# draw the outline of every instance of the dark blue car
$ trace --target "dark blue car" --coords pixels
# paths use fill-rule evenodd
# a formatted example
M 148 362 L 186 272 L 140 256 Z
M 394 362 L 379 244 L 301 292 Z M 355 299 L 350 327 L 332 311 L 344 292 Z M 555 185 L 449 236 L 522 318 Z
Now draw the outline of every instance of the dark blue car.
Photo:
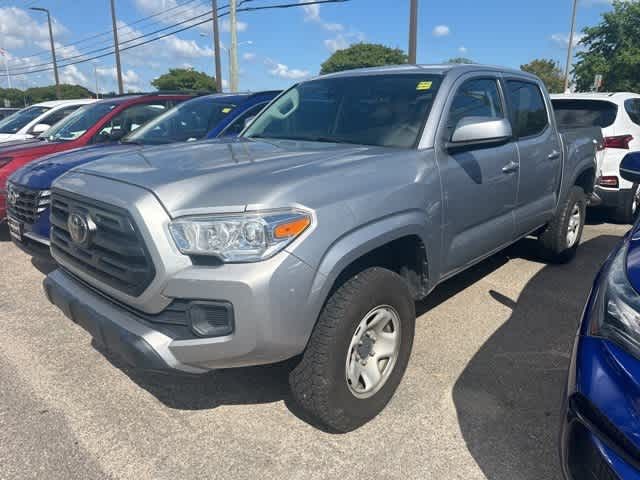
M 49 259 L 49 190 L 54 180 L 74 167 L 96 160 L 108 155 L 154 146 L 178 142 L 183 142 L 232 136 L 237 136 L 244 127 L 246 120 L 255 115 L 280 92 L 275 91 L 266 91 L 248 94 L 216 94 L 198 97 L 179 105 L 134 131 L 117 144 L 99 144 L 48 156 L 27 165 L 14 173 L 10 178 L 7 186 L 10 215 L 21 224 L 20 235 L 11 235 L 14 243 L 31 255 Z
M 573 352 L 564 407 L 561 435 L 561 454 L 565 478 L 573 480 L 631 480 L 640 479 L 640 221 L 633 228 L 607 260 L 598 275 L 586 306 Z M 635 184 L 640 183 L 640 152 L 627 154 L 620 167 L 621 176 Z

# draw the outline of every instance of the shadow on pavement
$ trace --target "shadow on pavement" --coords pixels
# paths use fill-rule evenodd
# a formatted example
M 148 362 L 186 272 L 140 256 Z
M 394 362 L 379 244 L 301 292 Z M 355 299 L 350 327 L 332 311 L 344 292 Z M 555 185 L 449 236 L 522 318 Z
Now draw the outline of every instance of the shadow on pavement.
M 270 403 L 283 400 L 288 394 L 288 373 L 291 366 L 289 362 L 271 365 L 213 371 L 203 375 L 189 375 L 153 373 L 131 368 L 117 357 L 112 355 L 99 344 L 93 341 L 92 346 L 107 358 L 110 363 L 122 371 L 139 386 L 145 389 L 169 408 L 181 410 L 195 410 L 212 409 L 222 405 L 236 405 Z
M 488 480 L 527 480 L 560 479 L 557 445 L 561 399 L 571 349 L 583 306 L 595 275 L 601 264 L 620 239 L 616 236 L 599 236 L 582 244 L 574 262 L 560 266 L 546 265 L 528 283 L 517 298 L 512 298 L 510 293 L 493 290 L 489 292 L 492 298 L 512 310 L 511 316 L 483 345 L 470 361 L 454 386 L 453 395 L 461 432 L 471 453 Z
M 493 335 L 473 358 L 455 385 L 453 395 L 458 414 L 461 431 L 471 453 L 489 479 L 529 479 L 559 478 L 551 473 L 557 470 L 555 439 L 558 425 L 557 416 L 569 353 L 583 303 L 599 265 L 620 238 L 612 236 L 601 236 L 583 244 L 575 261 L 569 265 L 545 267 L 529 282 L 518 299 L 495 290 L 489 293 L 496 300 L 514 310 L 510 320 Z M 294 402 L 289 394 L 288 374 L 295 364 L 295 359 L 275 365 L 222 370 L 201 376 L 162 375 L 132 369 L 94 342 L 93 346 L 134 382 L 149 392 L 169 408 L 183 410 L 211 409 L 223 405 L 239 405 L 269 403 L 283 401 L 290 411 L 300 419 L 317 427 Z M 427 299 L 416 306 L 419 315 L 458 293 L 504 265 L 511 258 L 535 259 L 535 240 L 524 240 L 439 286 Z

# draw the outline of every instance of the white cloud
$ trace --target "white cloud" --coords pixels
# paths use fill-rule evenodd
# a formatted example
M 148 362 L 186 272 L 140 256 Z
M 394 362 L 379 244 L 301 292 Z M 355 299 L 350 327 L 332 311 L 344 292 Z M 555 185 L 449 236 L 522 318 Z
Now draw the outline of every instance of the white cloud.
M 46 17 L 47 16 L 33 12 L 33 16 L 25 10 L 17 7 L 0 8 L 0 45 L 4 48 L 19 48 L 31 45 L 38 41 L 49 41 L 49 35 Z M 68 34 L 68 29 L 58 22 L 53 17 L 52 21 L 54 37 L 62 37 Z
M 230 32 L 230 23 L 229 19 L 225 18 L 220 23 L 220 30 L 223 32 Z M 238 32 L 243 32 L 247 30 L 248 26 L 247 22 L 237 21 L 236 24 L 236 28 Z
M 347 48 L 354 43 L 365 41 L 365 37 L 364 33 L 356 31 L 351 32 L 341 33 L 337 34 L 334 38 L 324 40 L 324 44 L 327 49 L 332 53 Z
M 465 54 L 469 51 L 468 50 L 465 46 L 460 46 L 458 49 L 459 53 L 464 54 Z
M 269 67 L 268 73 L 273 76 L 285 79 L 290 79 L 295 80 L 305 78 L 310 76 L 310 72 L 307 70 L 294 69 L 290 69 L 286 64 L 278 63 L 268 58 L 265 62 Z
M 78 69 L 76 65 L 70 65 L 65 67 L 60 70 L 60 83 L 72 84 L 87 85 L 89 82 L 89 80 L 85 74 Z
M 449 26 L 445 25 L 438 25 L 433 29 L 432 34 L 436 37 L 442 37 L 447 36 L 450 34 L 450 30 Z
M 339 35 L 332 39 L 328 39 L 324 40 L 324 44 L 331 53 L 333 53 L 339 50 L 345 49 L 349 46 L 349 42 L 347 40 L 344 35 Z
M 323 28 L 328 31 L 333 32 L 340 32 L 344 30 L 344 25 L 338 23 L 328 22 L 324 21 L 320 14 L 320 4 L 308 4 L 301 7 L 304 13 L 304 20 L 307 22 L 313 22 L 319 24 Z M 299 0 L 299 3 L 303 3 L 309 0 Z
M 141 87 L 142 79 L 138 73 L 131 69 L 127 69 L 122 72 L 124 86 L 126 91 L 140 91 L 145 89 Z M 95 71 L 99 78 L 105 80 L 105 79 L 110 80 L 109 85 L 115 85 L 117 81 L 117 72 L 115 66 L 113 67 L 98 67 Z M 111 89 L 109 88 L 104 88 L 100 86 L 101 91 Z
M 245 52 L 247 53 L 243 53 L 242 58 L 245 61 L 254 61 L 257 57 L 257 55 L 255 53 L 251 52 Z
M 567 48 L 569 44 L 569 34 L 563 33 L 556 33 L 550 36 L 551 40 L 563 48 Z M 583 37 L 584 39 L 584 34 L 580 33 L 574 33 L 573 40 L 573 46 L 577 46 Z

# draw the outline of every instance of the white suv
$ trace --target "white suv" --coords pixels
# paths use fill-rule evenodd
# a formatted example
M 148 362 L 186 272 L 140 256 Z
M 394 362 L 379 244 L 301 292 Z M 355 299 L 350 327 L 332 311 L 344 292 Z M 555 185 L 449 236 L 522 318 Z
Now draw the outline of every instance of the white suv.
M 640 95 L 632 93 L 591 93 L 559 94 L 551 96 L 559 126 L 565 128 L 588 126 L 599 126 L 603 129 L 604 151 L 598 157 L 595 192 L 590 205 L 610 208 L 613 212 L 615 220 L 626 223 L 632 223 L 636 216 L 640 205 L 640 191 L 637 184 L 633 184 L 621 178 L 619 168 L 622 158 L 630 151 L 640 151 Z
M 38 136 L 81 106 L 96 101 L 95 99 L 75 99 L 73 100 L 63 100 L 42 102 L 25 108 L 16 112 L 0 121 L 0 143 L 17 140 L 24 140 Z

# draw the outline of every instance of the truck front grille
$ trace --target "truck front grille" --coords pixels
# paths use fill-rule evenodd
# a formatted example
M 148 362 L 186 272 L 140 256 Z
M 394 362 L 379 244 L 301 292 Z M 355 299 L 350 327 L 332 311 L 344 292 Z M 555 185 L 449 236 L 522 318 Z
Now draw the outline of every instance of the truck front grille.
M 9 183 L 7 191 L 8 207 L 8 211 L 10 216 L 18 220 L 27 224 L 34 224 L 37 220 L 40 214 L 44 212 L 50 204 L 50 191 L 46 190 L 37 190 L 24 187 L 13 183 Z
M 149 286 L 155 275 L 153 263 L 141 237 L 129 213 L 124 209 L 104 204 L 88 198 L 54 191 L 51 198 L 51 251 L 62 263 L 79 270 L 104 283 L 131 296 L 138 296 Z M 79 242 L 72 237 L 68 218 L 73 214 L 87 221 L 93 226 L 85 241 Z

